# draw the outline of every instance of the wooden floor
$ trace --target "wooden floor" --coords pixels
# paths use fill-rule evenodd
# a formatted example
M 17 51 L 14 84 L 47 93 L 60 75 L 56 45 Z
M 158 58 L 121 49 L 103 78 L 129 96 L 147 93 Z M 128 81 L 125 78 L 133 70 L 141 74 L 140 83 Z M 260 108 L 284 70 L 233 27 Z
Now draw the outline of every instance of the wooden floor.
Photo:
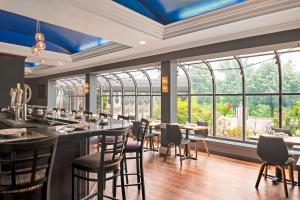
M 262 178 L 258 191 L 254 187 L 259 168 L 258 164 L 212 155 L 208 157 L 204 154 L 200 154 L 198 161 L 192 160 L 184 161 L 181 169 L 179 163 L 179 158 L 169 157 L 166 163 L 163 160 L 157 153 L 145 152 L 145 158 L 144 165 L 145 169 L 146 193 L 147 200 L 240 200 L 253 200 L 257 199 L 262 200 L 274 200 L 285 199 L 284 190 L 282 184 L 272 185 L 270 178 L 266 181 Z M 289 199 L 296 200 L 300 200 L 300 188 L 288 185 Z M 141 199 L 141 194 L 139 194 L 136 187 L 131 187 L 127 189 L 127 200 L 134 200 Z M 136 170 L 133 161 L 128 168 Z M 131 180 L 132 184 L 136 180 L 134 176 Z M 274 174 L 274 170 L 270 169 L 270 174 Z M 118 190 L 118 197 L 122 191 Z

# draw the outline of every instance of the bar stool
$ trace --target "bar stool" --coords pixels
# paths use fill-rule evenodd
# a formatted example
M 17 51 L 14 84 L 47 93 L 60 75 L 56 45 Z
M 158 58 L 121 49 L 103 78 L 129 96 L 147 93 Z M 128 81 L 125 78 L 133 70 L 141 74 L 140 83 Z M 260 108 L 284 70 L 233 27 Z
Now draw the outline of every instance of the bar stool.
M 125 170 L 126 183 L 125 186 L 137 186 L 139 191 L 140 190 L 142 186 L 142 196 L 143 200 L 145 200 L 146 199 L 145 194 L 144 173 L 143 168 L 143 151 L 145 135 L 146 135 L 149 127 L 149 121 L 145 119 L 141 119 L 141 122 L 133 122 L 132 133 L 135 137 L 135 141 L 128 141 L 128 142 L 124 150 L 124 162 L 121 163 L 121 171 Z M 136 173 L 128 173 L 127 168 L 127 160 L 131 160 L 129 159 L 135 159 L 136 161 Z M 128 176 L 129 176 L 132 175 L 136 176 L 137 180 L 137 182 L 133 184 L 130 184 L 128 180 Z M 135 153 L 135 156 L 132 156 L 128 157 L 128 154 L 132 154 L 130 153 Z M 121 179 L 124 179 L 124 176 L 122 176 Z
M 97 200 L 101 200 L 105 197 L 111 199 L 116 199 L 116 186 L 117 178 L 120 172 L 120 164 L 123 158 L 123 151 L 127 141 L 129 130 L 130 128 L 119 130 L 107 130 L 101 131 L 102 138 L 101 151 L 96 153 L 91 154 L 81 157 L 74 159 L 72 165 L 72 200 L 78 199 L 77 188 L 77 179 L 81 179 L 87 181 L 98 182 L 98 191 L 92 194 L 88 194 L 84 199 L 89 199 L 93 198 L 97 196 Z M 113 181 L 113 185 L 112 189 L 113 197 L 111 197 L 104 195 L 105 183 L 108 179 Z M 89 176 L 83 176 L 81 172 L 86 172 L 83 174 L 89 173 L 93 173 L 97 174 L 97 178 L 92 178 Z M 124 179 L 121 179 L 122 196 L 125 196 Z M 106 137 L 114 137 L 114 140 L 111 142 L 106 140 Z M 111 176 L 107 176 L 108 174 L 112 174 Z
M 48 178 L 51 173 L 53 164 L 57 141 L 57 137 L 51 137 L 44 139 L 40 139 L 28 142 L 24 142 L 4 143 L 0 144 L 0 199 L 6 199 L 29 200 L 38 198 L 41 199 L 47 199 L 47 190 Z

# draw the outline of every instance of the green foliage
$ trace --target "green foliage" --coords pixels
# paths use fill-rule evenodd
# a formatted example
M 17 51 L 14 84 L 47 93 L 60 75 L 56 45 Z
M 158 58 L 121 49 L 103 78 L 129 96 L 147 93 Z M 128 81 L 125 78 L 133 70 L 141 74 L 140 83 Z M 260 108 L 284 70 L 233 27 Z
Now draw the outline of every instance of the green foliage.
M 250 116 L 261 117 L 268 117 L 272 116 L 272 113 L 270 105 L 263 104 L 259 104 L 255 106 L 256 105 L 250 104 L 249 110 L 249 114 Z
M 186 123 L 188 120 L 188 103 L 187 99 L 184 99 L 180 97 L 178 97 L 177 100 L 177 122 L 180 123 Z
M 232 104 L 219 103 L 218 106 L 218 111 L 221 115 L 226 116 L 229 114 L 233 114 Z

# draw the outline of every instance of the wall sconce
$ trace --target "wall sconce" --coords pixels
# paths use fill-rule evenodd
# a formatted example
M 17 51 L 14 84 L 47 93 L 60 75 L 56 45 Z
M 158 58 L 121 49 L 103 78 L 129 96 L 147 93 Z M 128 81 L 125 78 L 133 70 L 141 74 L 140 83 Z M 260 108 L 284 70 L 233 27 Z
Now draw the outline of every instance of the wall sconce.
M 85 94 L 88 94 L 90 91 L 90 87 L 89 83 L 85 83 Z
M 168 93 L 169 91 L 169 84 L 168 77 L 167 76 L 163 76 L 162 79 L 162 93 Z

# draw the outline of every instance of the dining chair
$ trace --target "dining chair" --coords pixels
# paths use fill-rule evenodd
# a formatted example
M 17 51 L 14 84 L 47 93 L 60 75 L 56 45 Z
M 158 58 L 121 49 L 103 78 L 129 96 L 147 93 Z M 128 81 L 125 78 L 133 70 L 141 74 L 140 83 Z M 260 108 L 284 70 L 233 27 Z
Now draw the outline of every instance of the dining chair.
M 146 144 L 146 148 L 149 148 L 149 150 L 154 151 L 155 151 L 160 148 L 159 147 L 160 145 L 159 146 L 161 135 L 161 130 L 160 126 L 156 126 L 158 127 L 151 127 L 149 128 L 150 130 L 147 135 L 146 138 L 147 143 Z M 155 142 L 157 145 L 156 150 L 155 147 Z
M 277 137 L 264 136 L 260 136 L 258 141 L 257 148 L 257 153 L 262 162 L 258 176 L 255 186 L 257 189 L 264 171 L 265 169 L 265 180 L 267 177 L 267 170 L 269 166 L 274 166 L 281 170 L 284 187 L 284 189 L 286 197 L 288 197 L 287 182 L 286 176 L 285 173 L 285 167 L 287 166 L 289 170 L 289 177 L 293 187 L 295 185 L 294 181 L 293 166 L 295 162 L 295 160 L 291 157 L 290 157 L 286 146 L 284 142 L 283 138 Z
M 128 116 L 118 115 L 117 118 L 119 120 L 125 120 L 129 121 L 130 118 Z
M 184 138 L 178 125 L 176 124 L 167 124 L 166 127 L 166 138 L 168 143 L 167 148 L 167 149 L 164 160 L 165 162 L 169 154 L 170 150 L 171 147 L 175 147 L 175 157 L 177 156 L 176 149 L 178 146 L 179 150 L 180 162 L 180 166 L 182 166 L 182 162 L 184 155 L 181 151 L 181 147 L 187 145 L 188 149 L 187 148 L 189 158 L 191 158 L 189 143 L 190 143 L 190 140 Z
M 208 128 L 206 129 L 196 130 L 195 129 L 194 134 L 190 134 L 189 137 L 190 141 L 195 143 L 194 149 L 195 147 L 196 159 L 198 156 L 198 151 L 199 143 L 202 142 L 204 146 L 206 152 L 209 157 L 210 154 L 207 143 L 206 139 L 208 135 Z M 208 127 L 208 122 L 197 121 L 197 126 L 204 126 Z
M 21 200 L 41 199 L 42 200 L 47 199 L 47 196 L 50 196 L 47 189 L 49 182 L 48 182 L 52 171 L 55 152 L 56 151 L 57 137 L 48 137 L 50 138 L 39 139 L 32 141 L 23 142 L 3 143 L 0 144 L 0 199 Z
M 138 190 L 142 189 L 142 199 L 145 200 L 146 198 L 145 193 L 144 172 L 143 161 L 144 143 L 145 137 L 148 131 L 149 125 L 149 121 L 145 119 L 141 119 L 141 121 L 137 121 L 133 122 L 132 129 L 132 133 L 134 137 L 135 141 L 128 141 L 128 142 L 124 150 L 124 161 L 121 165 L 121 169 L 125 170 L 124 176 L 120 178 L 126 178 L 126 182 L 125 186 L 137 186 Z M 136 172 L 134 173 L 128 173 L 127 161 L 133 159 L 136 161 Z M 128 175 L 129 176 L 131 175 L 136 176 L 137 179 L 136 183 L 129 183 Z
M 85 111 L 82 113 L 86 116 L 92 116 L 93 114 L 94 113 L 89 111 Z
M 65 108 L 61 108 L 60 111 L 62 112 L 66 112 L 68 110 Z
M 98 182 L 98 189 L 96 193 L 89 194 L 82 199 L 91 199 L 97 197 L 96 199 L 101 200 L 105 198 L 116 199 L 116 194 L 117 178 L 121 172 L 121 177 L 123 177 L 123 173 L 120 169 L 120 164 L 123 159 L 123 151 L 128 139 L 129 127 L 121 130 L 104 130 L 98 133 L 103 136 L 102 137 L 101 151 L 94 153 L 81 157 L 74 159 L 72 163 L 72 200 L 78 199 L 78 194 L 77 190 L 78 180 L 84 180 L 90 182 Z M 107 180 L 112 180 L 112 197 L 104 194 L 105 184 Z M 124 179 L 121 179 L 122 195 L 125 199 Z M 85 176 L 86 173 L 92 173 L 96 174 L 96 177 L 90 176 Z M 114 137 L 113 141 L 106 140 L 106 137 Z
M 99 115 L 100 118 L 104 117 L 102 118 L 108 118 L 108 114 L 100 112 Z
M 78 111 L 76 110 L 72 110 L 71 114 L 73 115 L 78 113 Z

